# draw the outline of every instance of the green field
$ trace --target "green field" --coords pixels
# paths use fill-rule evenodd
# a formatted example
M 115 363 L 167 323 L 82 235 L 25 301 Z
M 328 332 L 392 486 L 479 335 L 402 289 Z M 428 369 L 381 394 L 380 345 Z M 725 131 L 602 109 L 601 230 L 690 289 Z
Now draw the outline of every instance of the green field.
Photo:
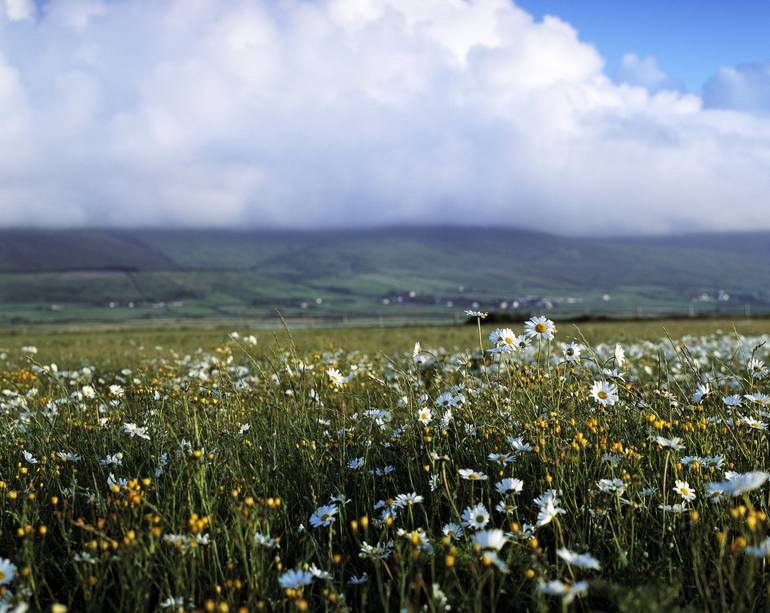
M 0 230 L 0 325 L 32 323 L 215 318 L 273 318 L 276 308 L 289 318 L 339 319 L 368 317 L 453 319 L 476 302 L 485 310 L 525 313 L 547 311 L 558 317 L 589 313 L 652 316 L 685 312 L 735 314 L 770 312 L 770 236 L 766 233 L 720 234 L 654 238 L 571 238 L 504 228 L 420 227 L 326 231 L 100 230 Z
M 257 329 L 242 320 L 169 323 L 160 328 L 156 322 L 129 322 L 121 324 L 39 326 L 0 329 L 0 352 L 17 353 L 21 347 L 33 345 L 39 349 L 39 359 L 70 367 L 96 362 L 103 365 L 130 364 L 160 357 L 172 350 L 181 353 L 189 353 L 201 349 L 208 352 L 220 346 L 233 331 L 257 337 L 258 344 L 248 349 L 255 355 L 267 355 L 293 346 L 302 353 L 328 351 L 339 348 L 388 355 L 410 350 L 417 341 L 425 347 L 443 348 L 449 351 L 469 350 L 478 347 L 478 332 L 475 326 L 457 325 L 346 328 L 284 329 L 279 319 L 273 319 L 271 330 Z M 762 319 L 686 319 L 568 324 L 561 325 L 560 337 L 563 342 L 585 339 L 590 343 L 638 341 L 657 339 L 667 335 L 677 339 L 687 334 L 702 335 L 715 333 L 756 335 L 770 333 L 770 320 Z M 482 331 L 484 338 L 495 326 L 484 325 Z

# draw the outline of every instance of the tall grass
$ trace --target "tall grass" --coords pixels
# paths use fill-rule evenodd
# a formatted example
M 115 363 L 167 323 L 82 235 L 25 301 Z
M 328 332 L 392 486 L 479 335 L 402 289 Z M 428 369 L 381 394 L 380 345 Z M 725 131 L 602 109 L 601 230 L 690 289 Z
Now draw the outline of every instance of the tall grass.
M 1 588 L 9 607 L 26 602 L 33 611 L 59 604 L 74 610 L 320 610 L 480 611 L 485 610 L 710 610 L 759 611 L 768 609 L 768 486 L 761 477 L 770 466 L 767 430 L 767 378 L 760 360 L 767 359 L 767 337 L 712 336 L 625 343 L 625 357 L 612 345 L 583 346 L 579 361 L 567 361 L 557 333 L 556 340 L 534 339 L 524 351 L 482 338 L 462 352 L 424 348 L 393 356 L 349 350 L 300 352 L 293 344 L 266 352 L 254 350 L 253 339 L 233 335 L 211 351 L 176 353 L 170 348 L 124 358 L 131 369 L 95 359 L 89 366 L 63 371 L 46 362 L 46 349 L 10 353 L 0 374 L 2 393 L 0 476 L 0 555 L 8 561 Z M 748 491 L 729 491 L 728 471 L 758 474 Z M 612 405 L 589 394 L 596 381 L 616 387 L 618 400 Z M 522 480 L 522 490 L 498 491 L 495 485 L 507 477 Z M 466 510 L 483 505 L 489 517 L 482 528 Z M 686 482 L 696 498 L 686 501 L 678 482 Z M 318 525 L 313 513 L 335 510 Z M 693 399 L 698 385 L 708 385 L 708 393 Z

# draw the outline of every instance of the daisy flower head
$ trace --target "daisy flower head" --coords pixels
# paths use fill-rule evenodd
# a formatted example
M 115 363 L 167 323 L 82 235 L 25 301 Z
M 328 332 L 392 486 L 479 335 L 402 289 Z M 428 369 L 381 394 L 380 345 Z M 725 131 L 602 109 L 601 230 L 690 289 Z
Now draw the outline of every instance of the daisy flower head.
M 458 471 L 462 479 L 474 481 L 481 480 L 487 480 L 488 477 L 483 473 L 476 471 L 472 469 L 459 469 Z
M 315 578 L 321 579 L 323 580 L 332 578 L 329 572 L 323 570 L 318 567 L 314 563 L 309 566 L 307 570 Z
M 359 458 L 354 458 L 350 460 L 347 464 L 347 468 L 351 470 L 358 470 L 365 465 L 365 461 L 363 457 L 357 457 Z
M 462 514 L 462 522 L 465 527 L 471 528 L 477 530 L 481 530 L 485 528 L 490 518 L 489 513 L 483 503 L 479 503 L 472 507 L 467 507 Z
M 403 508 L 416 505 L 415 504 L 423 503 L 424 499 L 423 495 L 419 495 L 415 492 L 407 494 L 400 494 L 396 497 L 395 502 L 393 506 L 399 508 Z
M 581 348 L 579 344 L 572 342 L 563 346 L 563 351 L 565 358 L 569 363 L 574 364 L 580 361 L 581 352 Z
M 488 459 L 499 464 L 505 464 L 516 461 L 516 456 L 509 453 L 491 452 L 493 453 L 488 454 Z
M 600 570 L 600 566 L 599 561 L 588 553 L 581 554 L 576 552 L 571 551 L 563 547 L 557 550 L 557 555 L 568 564 L 575 567 L 591 570 Z
M 767 425 L 766 423 L 749 416 L 741 416 L 739 419 L 740 422 L 747 426 L 751 429 L 760 430 L 767 430 Z
M 621 368 L 623 367 L 626 361 L 625 353 L 624 349 L 621 344 L 616 344 L 614 351 L 614 355 L 615 361 L 618 367 Z
M 314 575 L 308 571 L 296 569 L 291 569 L 282 574 L 279 578 L 279 583 L 282 589 L 298 589 L 304 586 L 310 585 L 314 579 Z
M 571 604 L 577 596 L 581 596 L 588 592 L 588 583 L 585 581 L 580 581 L 570 585 L 557 580 L 552 580 L 548 582 L 541 582 L 538 587 L 538 591 L 543 594 L 562 597 L 564 603 L 567 605 Z
M 515 338 L 515 347 L 520 351 L 524 351 L 531 346 L 531 341 L 526 335 L 520 335 Z
M 253 538 L 254 542 L 256 545 L 270 549 L 275 547 L 276 543 L 275 539 L 268 535 L 257 532 Z
M 499 494 L 504 496 L 510 492 L 516 493 L 520 493 L 523 489 L 523 481 L 519 479 L 515 478 L 505 478 L 497 483 L 495 487 L 496 490 Z
M 559 506 L 558 495 L 556 491 L 552 489 L 547 491 L 533 501 L 539 507 L 539 511 L 536 522 L 537 527 L 541 527 L 549 523 L 560 514 L 567 512 Z
M 687 481 L 676 480 L 673 490 L 681 496 L 683 500 L 688 502 L 693 500 L 696 498 L 696 494 Z
M 364 541 L 361 546 L 359 557 L 375 560 L 383 560 L 389 558 L 393 552 L 393 541 L 391 540 L 384 544 L 380 542 L 375 545 L 371 545 Z
M 497 329 L 490 333 L 489 338 L 490 342 L 496 347 L 491 351 L 505 352 L 509 352 L 513 350 L 517 347 L 517 337 L 511 328 L 503 328 L 501 329 Z
M 659 445 L 664 448 L 670 448 L 676 451 L 682 450 L 686 447 L 682 444 L 682 439 L 679 437 L 666 438 L 661 436 L 656 436 L 654 440 Z
M 15 576 L 16 572 L 16 566 L 9 560 L 4 558 L 0 558 L 0 586 L 10 584 L 13 580 Z
M 326 527 L 337 521 L 335 516 L 338 512 L 338 507 L 335 505 L 323 505 L 317 509 L 311 516 L 309 520 L 311 525 L 316 528 L 321 527 Z
M 442 530 L 442 534 L 454 540 L 459 539 L 463 533 L 463 529 L 461 525 L 454 523 L 448 523 L 443 526 Z
M 766 407 L 770 406 L 770 397 L 766 394 L 758 392 L 754 394 L 749 394 L 745 395 L 746 399 L 762 407 Z
M 471 310 L 467 310 L 466 309 L 465 314 L 470 317 L 474 317 L 479 319 L 483 319 L 487 317 L 489 313 L 485 312 Z
M 704 397 L 705 397 L 710 393 L 710 389 L 708 384 L 701 384 L 697 386 L 697 387 L 690 400 L 695 404 L 700 404 Z
M 623 480 L 617 478 L 613 479 L 602 479 L 597 482 L 597 486 L 600 491 L 607 493 L 621 495 L 625 492 L 626 484 Z
M 523 437 L 519 436 L 509 436 L 506 440 L 515 452 L 520 453 L 531 451 L 533 449 L 531 444 L 524 441 Z
M 346 380 L 345 378 L 339 370 L 335 368 L 328 368 L 326 371 L 327 376 L 329 377 L 333 385 L 338 389 L 342 387 L 345 384 Z
M 146 440 L 150 440 L 150 436 L 147 432 L 147 427 L 141 427 L 134 423 L 127 422 L 123 424 L 123 431 L 133 438 L 138 437 Z
M 707 486 L 709 494 L 712 498 L 717 498 L 724 494 L 729 494 L 733 497 L 739 496 L 747 492 L 755 490 L 763 486 L 770 477 L 770 473 L 762 471 L 754 471 L 746 473 L 737 473 L 729 470 L 726 474 L 726 481 L 718 483 L 709 483 Z
M 590 393 L 591 397 L 599 404 L 603 406 L 613 406 L 618 400 L 618 394 L 617 385 L 603 381 L 594 381 Z
M 760 379 L 765 377 L 768 373 L 768 369 L 763 361 L 756 358 L 751 358 L 747 366 L 747 370 L 755 377 Z
M 115 398 L 121 398 L 125 395 L 124 388 L 119 385 L 114 384 L 109 386 L 109 391 L 111 396 Z
M 427 426 L 431 422 L 432 418 L 432 413 L 430 409 L 426 407 L 421 407 L 418 411 L 418 419 L 423 425 Z
M 449 408 L 457 406 L 463 402 L 464 398 L 461 394 L 456 396 L 450 392 L 444 392 L 436 398 L 435 403 L 437 407 L 444 408 Z
M 513 345 L 516 336 L 510 328 L 498 328 L 489 333 L 489 342 L 495 345 Z
M 529 319 L 525 324 L 525 335 L 530 338 L 535 338 L 548 340 L 552 340 L 557 331 L 554 322 L 543 316 L 537 316 Z
M 80 455 L 70 452 L 57 452 L 56 454 L 59 459 L 65 462 L 77 462 L 82 459 Z
M 478 546 L 482 549 L 500 551 L 507 541 L 507 539 L 503 531 L 499 529 L 491 529 L 478 532 L 473 535 L 472 540 L 473 544 Z

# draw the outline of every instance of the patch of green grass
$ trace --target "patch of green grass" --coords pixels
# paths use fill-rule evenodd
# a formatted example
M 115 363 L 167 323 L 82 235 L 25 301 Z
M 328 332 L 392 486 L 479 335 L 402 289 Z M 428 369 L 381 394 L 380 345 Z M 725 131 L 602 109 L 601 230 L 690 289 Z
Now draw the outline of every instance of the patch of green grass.
M 156 355 L 154 347 L 161 346 L 161 352 L 171 347 L 178 351 L 189 353 L 199 349 L 210 351 L 219 346 L 233 330 L 257 336 L 258 344 L 249 350 L 259 355 L 267 355 L 292 342 L 301 352 L 320 352 L 338 348 L 388 355 L 408 350 L 418 341 L 424 347 L 463 350 L 478 348 L 478 332 L 474 326 L 424 326 L 299 329 L 285 330 L 279 327 L 266 330 L 252 327 L 248 320 L 227 322 L 208 319 L 200 322 L 148 321 L 127 322 L 123 324 L 78 325 L 0 329 L 0 350 L 17 351 L 21 346 L 36 345 L 45 357 L 64 366 L 70 366 L 96 360 L 112 363 L 131 362 Z M 564 342 L 584 338 L 592 344 L 604 342 L 633 342 L 656 339 L 669 334 L 673 339 L 688 334 L 734 333 L 754 335 L 770 333 L 770 320 L 666 320 L 561 324 L 559 338 Z M 484 325 L 482 332 L 484 340 L 493 327 Z M 273 320 L 273 325 L 280 326 L 279 320 Z

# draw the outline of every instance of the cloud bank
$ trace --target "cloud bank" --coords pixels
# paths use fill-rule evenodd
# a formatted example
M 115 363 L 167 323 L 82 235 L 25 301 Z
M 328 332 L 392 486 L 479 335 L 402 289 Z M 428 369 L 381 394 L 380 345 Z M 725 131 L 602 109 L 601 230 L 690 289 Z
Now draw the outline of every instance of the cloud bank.
M 56 0 L 37 6 L 30 0 L 0 0 L 0 225 L 315 227 L 442 222 L 518 226 L 571 234 L 678 232 L 770 228 L 770 128 L 767 69 L 721 71 L 707 86 L 703 97 L 681 92 L 652 59 L 627 56 L 615 81 L 606 75 L 602 56 L 567 23 L 551 16 L 539 21 L 506 0 L 264 0 L 260 1 L 178 0 Z

